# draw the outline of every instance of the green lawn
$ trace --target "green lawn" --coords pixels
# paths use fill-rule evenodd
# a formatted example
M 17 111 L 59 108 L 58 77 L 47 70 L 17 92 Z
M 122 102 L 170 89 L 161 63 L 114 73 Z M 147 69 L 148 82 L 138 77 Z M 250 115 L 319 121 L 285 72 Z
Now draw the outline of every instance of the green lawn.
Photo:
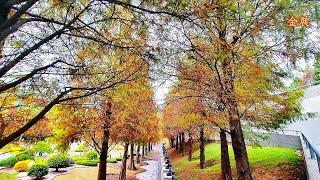
M 301 158 L 295 154 L 295 150 L 289 148 L 267 147 L 247 147 L 247 150 L 251 167 L 265 167 L 267 168 L 274 167 L 280 164 L 295 165 L 301 163 Z M 183 174 L 192 177 L 199 175 L 203 176 L 209 173 L 211 174 L 217 172 L 219 172 L 221 167 L 220 162 L 220 144 L 211 143 L 211 144 L 206 145 L 205 149 L 205 153 L 206 161 L 211 161 L 211 166 L 204 169 L 199 169 L 199 149 L 193 153 L 193 161 L 187 161 L 187 155 L 183 157 L 177 159 L 173 161 L 173 166 L 178 175 L 179 176 Z M 229 152 L 231 164 L 232 167 L 235 167 L 234 155 L 231 147 L 229 145 Z
M 7 173 L 0 173 L 0 180 L 16 180 L 16 174 L 14 173 L 11 174 Z

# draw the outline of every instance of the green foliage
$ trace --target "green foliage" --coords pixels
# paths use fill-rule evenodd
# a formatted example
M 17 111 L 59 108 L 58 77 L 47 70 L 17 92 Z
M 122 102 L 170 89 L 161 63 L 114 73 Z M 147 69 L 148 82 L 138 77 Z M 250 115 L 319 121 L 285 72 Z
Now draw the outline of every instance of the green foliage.
M 117 158 L 109 158 L 108 160 L 107 158 L 107 163 L 117 163 Z
M 34 145 L 33 150 L 35 153 L 39 153 L 40 157 L 43 153 L 52 153 L 52 148 L 51 150 L 50 144 L 47 143 L 43 141 L 40 141 L 38 142 Z
M 316 55 L 314 66 L 314 74 L 313 81 L 315 85 L 320 84 L 320 53 L 319 51 Z
M 117 157 L 116 160 L 118 161 L 122 161 L 122 157 Z
M 18 161 L 18 159 L 14 156 L 12 157 L 10 157 L 4 160 L 0 161 L 0 167 L 13 167 Z
M 17 144 L 12 143 L 10 144 L 9 144 L 0 149 L 0 152 L 5 153 L 12 153 L 19 152 L 24 150 L 24 148 Z
M 73 156 L 73 158 L 75 162 L 75 164 L 83 165 L 88 166 L 96 166 L 99 161 L 98 159 L 90 159 L 86 156 Z
M 271 147 L 254 147 L 248 146 L 247 149 L 250 165 L 254 168 L 264 167 L 267 168 L 275 167 L 281 164 L 294 165 L 292 166 L 302 163 L 302 159 L 296 154 L 294 149 L 287 148 Z M 196 168 L 197 169 L 193 169 L 189 167 L 197 167 L 199 161 L 200 151 L 198 150 L 193 153 L 193 157 L 192 161 L 188 161 L 187 157 L 183 157 L 173 161 L 173 168 L 174 166 L 178 177 L 183 176 L 183 170 L 188 169 L 191 174 L 195 176 L 194 179 L 197 179 L 203 173 L 208 173 L 219 172 L 221 168 L 221 163 L 215 163 L 214 165 L 201 170 Z M 207 161 L 220 162 L 221 154 L 220 148 L 220 144 L 211 143 L 205 146 L 205 156 Z M 234 154 L 231 146 L 229 146 L 229 151 L 230 161 L 231 167 L 235 167 Z
M 88 145 L 84 143 L 82 144 L 80 144 L 75 150 L 75 152 L 83 152 L 88 151 Z
M 57 172 L 58 170 L 58 168 L 64 168 L 69 166 L 70 164 L 69 165 L 69 160 L 68 156 L 67 156 L 63 154 L 58 154 L 56 155 L 51 156 L 48 160 L 48 166 L 51 168 L 55 168 Z
M 97 160 L 79 160 L 74 162 L 77 164 L 87 166 L 97 166 L 97 165 L 99 161 Z
M 91 150 L 86 153 L 86 157 L 91 160 L 96 159 L 98 159 L 99 155 L 95 150 Z
M 34 160 L 34 158 L 32 154 L 33 153 L 31 153 L 28 151 L 24 151 L 16 155 L 16 157 L 18 160 L 19 161 L 30 160 Z
M 16 180 L 16 174 L 14 173 L 10 174 L 12 173 L 8 174 L 10 173 L 0 173 L 0 180 Z
M 23 160 L 25 161 L 21 161 L 17 162 L 14 166 L 14 169 L 18 172 L 24 172 L 28 170 L 29 166 L 30 160 Z
M 48 171 L 49 169 L 47 165 L 40 164 L 36 164 L 32 166 L 31 166 L 28 171 L 27 174 L 29 176 L 33 176 L 37 178 L 37 179 L 41 179 L 44 176 L 48 174 Z

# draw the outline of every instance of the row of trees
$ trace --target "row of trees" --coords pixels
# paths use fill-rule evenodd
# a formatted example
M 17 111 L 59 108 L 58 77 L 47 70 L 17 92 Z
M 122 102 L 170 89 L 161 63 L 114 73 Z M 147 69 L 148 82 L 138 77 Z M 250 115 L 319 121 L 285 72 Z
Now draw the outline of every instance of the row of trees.
M 131 148 L 130 168 L 135 169 L 133 155 L 134 144 L 144 149 L 147 143 L 156 141 L 158 138 L 156 108 L 154 103 L 149 74 L 150 59 L 147 50 L 147 27 L 143 20 L 144 15 L 139 13 L 147 11 L 131 4 L 118 1 L 97 1 L 93 0 L 77 1 L 43 1 L 35 0 L 17 1 L 7 0 L 0 3 L 1 14 L 0 18 L 0 40 L 1 44 L 0 85 L 1 106 L 0 113 L 0 148 L 20 137 L 28 137 L 36 133 L 39 137 L 53 136 L 62 149 L 66 149 L 73 140 L 85 140 L 100 153 L 100 163 L 98 179 L 106 179 L 106 161 L 111 144 L 124 144 L 125 151 L 120 179 L 126 179 L 126 162 L 129 143 Z M 46 132 L 40 134 L 39 129 Z M 39 128 L 41 126 L 49 129 Z
M 0 5 L 0 148 L 20 137 L 37 125 L 53 122 L 54 126 L 65 129 L 54 128 L 54 134 L 66 143 L 78 138 L 85 138 L 100 150 L 101 156 L 99 179 L 103 179 L 105 175 L 104 161 L 111 141 L 120 141 L 127 145 L 155 141 L 157 132 L 150 134 L 151 125 L 156 124 L 155 108 L 151 96 L 150 73 L 158 68 L 153 63 L 161 66 L 161 73 L 173 67 L 174 72 L 166 75 L 175 76 L 178 81 L 168 101 L 175 101 L 176 97 L 191 100 L 171 109 L 169 114 L 180 112 L 171 119 L 193 119 L 198 127 L 205 127 L 208 122 L 231 134 L 237 169 L 239 179 L 252 179 L 241 126 L 241 121 L 245 120 L 254 126 L 275 128 L 293 117 L 300 115 L 299 92 L 288 92 L 284 81 L 292 77 L 290 71 L 301 59 L 312 58 L 318 50 L 316 46 L 311 46 L 305 29 L 287 27 L 286 20 L 288 16 L 308 15 L 312 20 L 317 18 L 318 3 L 311 1 L 254 1 L 250 2 L 234 0 L 228 1 L 223 0 L 206 2 L 184 1 L 150 1 L 132 2 L 113 0 L 50 1 L 30 0 L 17 1 L 13 0 L 3 0 Z M 183 130 L 193 127 L 182 121 Z M 177 131 L 184 132 L 179 125 Z
M 288 1 L 258 1 L 254 2 L 240 1 L 213 1 L 215 2 L 191 3 L 187 5 L 191 10 L 188 15 L 192 17 L 192 21 L 184 21 L 175 23 L 179 38 L 167 36 L 173 42 L 180 44 L 179 59 L 171 64 L 175 72 L 169 76 L 176 76 L 176 82 L 167 101 L 168 104 L 163 112 L 169 137 L 175 136 L 179 137 L 180 133 L 189 132 L 200 127 L 200 138 L 203 132 L 201 127 L 208 124 L 221 134 L 222 170 L 222 179 L 231 179 L 231 174 L 225 133 L 230 133 L 237 171 L 237 179 L 252 179 L 241 122 L 252 127 L 271 129 L 278 128 L 283 124 L 290 122 L 302 116 L 300 102 L 302 92 L 286 85 L 286 81 L 295 75 L 292 70 L 298 61 L 309 56 L 312 58 L 317 47 L 306 48 L 308 41 L 303 30 L 297 31 L 288 27 L 285 20 L 292 12 L 313 14 L 312 9 L 305 9 L 311 5 L 307 3 Z

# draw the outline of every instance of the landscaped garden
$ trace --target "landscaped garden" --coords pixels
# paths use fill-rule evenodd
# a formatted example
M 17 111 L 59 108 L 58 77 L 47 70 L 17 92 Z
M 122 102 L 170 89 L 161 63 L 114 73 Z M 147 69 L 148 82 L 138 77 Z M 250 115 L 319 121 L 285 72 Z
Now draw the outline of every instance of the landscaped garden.
M 257 147 L 246 147 L 259 138 L 259 132 L 277 131 L 296 121 L 314 116 L 305 112 L 301 103 L 304 98 L 304 89 L 320 82 L 320 52 L 319 15 L 320 3 L 316 0 L 307 1 L 289 0 L 219 0 L 215 1 L 173 0 L 159 0 L 153 1 L 131 0 L 0 0 L 0 179 L 31 178 L 73 178 L 105 180 L 112 178 L 123 180 L 141 177 L 145 179 L 159 178 L 157 173 L 158 158 L 154 158 L 145 174 L 139 172 L 154 144 L 166 138 L 171 148 L 175 148 L 180 154 L 172 152 L 173 164 L 167 159 L 164 174 L 174 179 L 173 166 L 179 179 L 218 179 L 229 180 L 233 177 L 242 180 L 277 177 L 290 178 L 304 178 L 302 159 L 294 150 L 282 148 Z M 191 150 L 198 146 L 200 150 L 193 153 L 189 150 L 187 159 L 179 157 L 187 148 Z M 208 138 L 215 135 L 220 145 L 210 144 L 205 148 Z
M 31 177 L 39 178 L 44 177 L 54 177 L 59 176 L 63 174 L 69 174 L 72 170 L 71 176 L 72 178 L 72 174 L 79 171 L 79 169 L 81 173 L 85 167 L 84 175 L 88 177 L 92 177 L 87 175 L 92 171 L 98 171 L 97 165 L 99 162 L 99 156 L 98 152 L 94 150 L 90 150 L 86 148 L 82 148 L 84 144 L 81 144 L 69 154 L 66 152 L 60 152 L 51 147 L 49 144 L 43 141 L 39 141 L 29 148 L 25 146 L 20 145 L 16 144 L 18 143 L 10 144 L 6 146 L 0 150 L 0 156 L 4 158 L 0 162 L 0 179 L 2 180 Z M 122 157 L 107 158 L 107 163 L 111 164 L 115 164 L 122 161 Z M 108 173 L 117 172 L 119 173 L 120 169 L 115 168 L 108 169 Z M 96 176 L 98 173 L 92 173 Z M 77 155 L 69 155 L 71 154 L 79 154 Z M 78 175 L 73 176 L 77 177 Z

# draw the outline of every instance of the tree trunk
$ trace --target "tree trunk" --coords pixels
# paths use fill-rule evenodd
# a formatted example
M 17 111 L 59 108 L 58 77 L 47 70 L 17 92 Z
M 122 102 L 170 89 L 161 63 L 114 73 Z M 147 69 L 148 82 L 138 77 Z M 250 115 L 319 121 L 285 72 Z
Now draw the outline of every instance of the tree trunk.
M 99 160 L 98 178 L 96 179 L 100 180 L 104 180 L 106 179 L 107 171 L 107 164 L 108 150 L 109 134 L 110 136 L 109 127 L 109 122 L 111 118 L 112 112 L 111 108 L 112 108 L 111 100 L 110 102 L 107 98 L 104 103 L 104 106 L 105 114 L 103 127 L 104 131 L 103 134 L 101 150 Z
M 226 136 L 226 132 L 222 129 L 220 129 L 220 133 L 221 155 L 221 180 L 232 180 L 232 175 L 230 163 L 228 149 L 228 144 Z
M 189 146 L 188 153 L 188 160 L 191 161 L 192 159 L 192 136 L 190 132 L 188 136 L 189 136 L 188 144 Z
M 100 180 L 104 180 L 106 179 L 107 171 L 107 165 L 108 149 L 109 132 L 108 128 L 107 130 L 104 130 L 103 140 L 102 142 L 102 146 L 100 154 L 99 161 L 98 178 L 96 179 Z
M 4 1 L 1 5 L 0 3 L 0 26 L 4 24 L 8 18 L 8 15 L 10 11 L 10 8 L 3 6 L 5 5 Z M 1 62 L 1 58 L 3 57 L 2 51 L 3 53 L 4 40 L 1 40 L 0 38 L 0 65 L 4 62 Z
M 180 151 L 182 154 L 183 157 L 184 155 L 184 143 L 185 145 L 184 133 L 181 133 L 180 138 L 181 142 L 180 143 Z
M 124 148 L 124 152 L 122 161 L 122 165 L 119 177 L 119 180 L 126 180 L 126 165 L 128 153 L 128 148 L 129 144 L 130 143 L 126 142 Z
M 177 134 L 176 138 L 176 142 L 175 149 L 178 150 L 179 146 L 179 139 L 178 138 L 179 136 Z
M 148 151 L 151 152 L 151 143 L 149 141 L 148 146 Z
M 170 144 L 171 148 L 174 148 L 174 137 L 172 135 L 170 138 Z
M 130 161 L 128 167 L 129 170 L 137 170 L 136 166 L 135 168 L 134 157 L 134 145 L 132 142 L 130 145 Z
M 238 121 L 234 129 L 231 128 L 230 132 L 232 140 L 232 145 L 234 153 L 236 164 L 237 171 L 238 177 L 239 180 L 251 180 L 252 178 L 251 172 L 248 159 L 246 147 L 240 121 Z
M 203 169 L 205 168 L 205 153 L 204 155 L 205 149 L 205 143 L 204 134 L 204 130 L 202 126 L 200 128 L 200 168 Z
M 137 145 L 136 159 L 136 163 L 140 163 L 141 162 L 140 157 L 140 145 Z
M 146 158 L 145 157 L 145 147 L 143 142 L 142 147 L 142 159 Z
M 221 42 L 219 48 L 219 53 L 224 54 L 223 60 L 221 58 L 222 66 L 222 74 L 224 78 L 221 81 L 222 86 L 221 87 L 221 92 L 223 93 L 222 97 L 227 109 L 229 117 L 230 131 L 236 164 L 238 180 L 252 180 L 252 176 L 251 173 L 245 144 L 242 130 L 241 125 L 237 103 L 237 98 L 235 93 L 235 89 L 234 80 L 236 79 L 235 75 L 235 71 L 233 61 L 234 57 L 231 50 L 226 46 L 226 20 L 225 9 L 221 7 L 217 9 L 217 13 L 220 18 L 218 20 L 219 39 Z M 232 43 L 233 44 L 237 42 L 237 39 L 234 39 Z

